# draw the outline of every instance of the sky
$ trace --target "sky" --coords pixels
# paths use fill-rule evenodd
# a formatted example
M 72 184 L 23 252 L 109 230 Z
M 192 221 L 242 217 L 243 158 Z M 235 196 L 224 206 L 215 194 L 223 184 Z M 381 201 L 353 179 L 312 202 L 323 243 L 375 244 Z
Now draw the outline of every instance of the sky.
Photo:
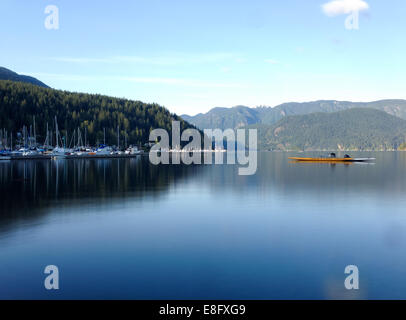
M 277 0 L 203 0 L 124 0 L 120 1 L 92 0 L 36 0 L 30 1 L 0 0 L 0 65 L 22 74 L 32 75 L 54 88 L 72 91 L 103 94 L 148 102 L 156 102 L 175 113 L 192 115 L 209 110 L 214 107 L 228 107 L 239 105 L 254 107 L 261 105 L 271 106 L 294 101 L 300 102 L 324 99 L 359 101 L 406 98 L 406 65 L 405 61 L 406 1 L 402 0 Z M 54 11 L 45 13 L 45 8 L 51 4 L 58 8 L 58 29 L 49 29 L 49 17 Z M 357 11 L 359 19 L 357 29 L 353 19 Z M 56 27 L 54 18 L 51 26 Z

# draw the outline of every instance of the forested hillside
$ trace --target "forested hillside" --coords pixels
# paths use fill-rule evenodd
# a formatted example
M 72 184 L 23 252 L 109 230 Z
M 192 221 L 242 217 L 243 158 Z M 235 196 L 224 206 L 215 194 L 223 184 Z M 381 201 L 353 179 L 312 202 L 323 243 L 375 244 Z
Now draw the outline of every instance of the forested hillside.
M 259 148 L 263 150 L 292 150 L 296 151 L 317 150 L 397 150 L 404 147 L 406 140 L 406 120 L 395 117 L 379 110 L 364 108 L 355 108 L 333 113 L 315 113 L 298 116 L 289 116 L 284 118 L 274 125 L 260 125 L 250 126 L 258 129 Z
M 129 144 L 136 144 L 148 142 L 150 129 L 163 128 L 171 132 L 171 120 L 181 120 L 181 129 L 192 127 L 188 123 L 157 104 L 147 104 L 142 102 L 116 98 L 100 95 L 76 93 L 45 88 L 30 84 L 20 82 L 0 81 L 0 128 L 14 133 L 21 132 L 23 126 L 29 127 L 33 125 L 33 117 L 35 116 L 37 140 L 45 139 L 47 123 L 50 130 L 55 130 L 54 117 L 56 116 L 61 133 L 70 137 L 76 128 L 81 128 L 83 135 L 86 129 L 88 142 L 94 145 L 103 142 L 104 135 L 103 131 L 104 127 L 106 131 L 106 142 L 110 144 L 116 144 L 117 138 L 117 126 L 119 126 L 120 135 L 123 142 L 126 137 Z
M 357 102 L 326 100 L 317 101 L 300 103 L 291 102 L 279 105 L 273 108 L 269 107 L 263 107 L 251 108 L 243 106 L 239 106 L 231 108 L 214 108 L 204 114 L 199 114 L 194 116 L 182 115 L 182 118 L 202 129 L 206 128 L 235 129 L 245 125 L 260 124 L 270 125 L 274 124 L 281 119 L 287 116 L 294 115 L 301 115 L 319 112 L 323 112 L 330 113 L 355 108 L 368 108 L 380 110 L 406 120 L 406 100 L 383 100 L 371 102 Z

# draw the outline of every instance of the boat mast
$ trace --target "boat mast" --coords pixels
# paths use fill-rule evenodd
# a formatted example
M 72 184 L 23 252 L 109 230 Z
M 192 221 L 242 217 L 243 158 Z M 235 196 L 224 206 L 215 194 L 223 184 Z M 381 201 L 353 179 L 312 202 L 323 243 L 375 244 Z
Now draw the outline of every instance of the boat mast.
M 32 129 L 32 125 L 30 125 L 30 131 L 28 140 L 29 144 L 29 148 L 31 149 L 32 145 L 32 135 L 33 137 Z
M 120 149 L 120 145 L 119 134 L 119 124 L 117 127 L 117 131 L 118 145 L 118 149 Z
M 26 148 L 26 129 L 24 124 L 23 129 L 23 138 L 24 148 Z
M 46 139 L 44 145 L 44 146 L 47 150 L 49 143 L 49 134 L 48 127 L 48 123 L 47 121 L 46 130 Z
M 58 127 L 58 125 L 56 115 L 55 117 L 55 129 L 56 127 L 55 131 L 56 143 L 56 147 L 57 149 L 59 145 L 58 140 L 58 133 L 59 135 L 58 130 L 59 132 Z
M 33 127 L 34 133 L 34 147 L 36 147 L 36 129 L 35 116 L 33 116 L 33 123 L 34 129 Z
M 79 126 L 78 128 L 78 147 L 83 147 L 83 142 L 81 132 Z

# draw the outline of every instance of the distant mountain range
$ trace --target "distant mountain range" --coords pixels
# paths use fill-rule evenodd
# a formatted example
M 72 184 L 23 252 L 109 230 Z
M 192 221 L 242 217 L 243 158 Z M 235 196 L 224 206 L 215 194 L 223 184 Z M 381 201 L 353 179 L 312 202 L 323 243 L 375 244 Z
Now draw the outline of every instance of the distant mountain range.
M 406 140 L 406 120 L 391 115 L 383 111 L 367 108 L 353 108 L 331 113 L 322 112 L 293 116 L 289 116 L 285 117 L 273 125 L 266 125 L 260 124 L 249 126 L 249 128 L 258 128 L 258 149 L 265 150 L 302 151 L 319 150 L 397 150 L 404 147 Z
M 28 83 L 32 84 L 46 88 L 50 87 L 37 79 L 36 78 L 24 75 L 20 75 L 6 68 L 2 67 L 0 67 L 0 80 L 8 80 L 12 81 Z
M 214 108 L 207 113 L 194 116 L 182 115 L 182 118 L 201 129 L 209 128 L 236 129 L 245 127 L 258 129 L 258 149 L 264 150 L 304 151 L 317 150 L 398 150 L 406 148 L 406 100 L 384 100 L 367 103 L 327 100 L 302 103 L 285 103 L 273 108 L 269 107 L 250 108 L 245 106 L 238 106 L 231 108 Z
M 273 107 L 263 107 L 251 108 L 244 106 L 238 106 L 231 108 L 214 108 L 204 114 L 198 114 L 194 116 L 184 115 L 181 116 L 183 119 L 202 129 L 209 128 L 218 128 L 223 129 L 232 128 L 234 129 L 247 126 L 247 125 L 260 124 L 271 125 L 276 123 L 284 117 L 292 115 L 302 115 L 317 112 L 323 112 L 330 113 L 355 108 L 370 108 L 380 110 L 399 118 L 406 119 L 406 100 L 384 100 L 364 103 L 360 102 L 337 101 L 331 100 L 318 101 L 301 103 L 286 103 Z

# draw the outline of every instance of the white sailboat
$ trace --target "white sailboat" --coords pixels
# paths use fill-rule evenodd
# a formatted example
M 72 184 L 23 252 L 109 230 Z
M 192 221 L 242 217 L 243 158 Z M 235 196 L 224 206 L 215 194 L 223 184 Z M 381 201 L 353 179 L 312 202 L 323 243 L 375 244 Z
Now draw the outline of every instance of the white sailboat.
M 56 117 L 55 116 L 56 136 L 56 146 L 52 151 L 51 155 L 53 156 L 51 157 L 62 158 L 66 158 L 68 151 L 65 147 L 59 146 L 59 142 L 60 136 L 58 128 L 58 125 Z
M 103 145 L 99 147 L 96 151 L 96 155 L 111 155 L 113 153 L 113 149 L 109 146 Z
M 126 149 L 125 154 L 128 155 L 134 155 L 141 154 L 141 152 L 138 148 L 137 146 L 130 146 L 130 147 Z

